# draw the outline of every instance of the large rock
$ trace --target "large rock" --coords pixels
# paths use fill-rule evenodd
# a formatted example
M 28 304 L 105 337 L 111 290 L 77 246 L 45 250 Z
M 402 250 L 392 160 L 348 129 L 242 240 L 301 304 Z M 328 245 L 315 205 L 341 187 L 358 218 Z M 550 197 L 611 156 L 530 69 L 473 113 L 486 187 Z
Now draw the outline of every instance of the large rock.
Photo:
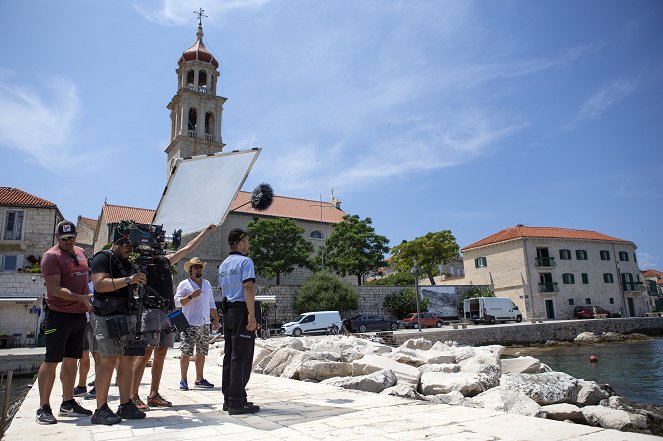
M 439 372 L 452 373 L 459 372 L 460 368 L 457 364 L 446 363 L 444 364 L 426 364 L 419 367 L 419 369 L 422 373 L 427 372 Z
M 577 398 L 577 380 L 567 374 L 559 372 L 548 372 L 537 374 L 505 374 L 501 376 L 500 383 L 505 388 L 522 392 L 540 405 L 544 405 L 562 403 L 575 403 Z
M 424 396 L 418 393 L 413 385 L 409 384 L 397 384 L 393 386 L 385 389 L 379 394 L 395 396 L 405 398 L 423 400 Z
M 295 356 L 296 357 L 303 352 L 289 347 L 282 347 L 263 359 L 259 364 L 261 370 L 256 370 L 256 371 L 267 375 L 280 376 Z
M 320 339 L 310 344 L 310 351 L 327 352 L 334 352 L 340 355 L 345 350 L 359 345 L 364 346 L 366 344 L 361 344 L 356 337 L 348 336 L 331 336 L 328 338 Z
M 509 373 L 539 373 L 541 368 L 541 364 L 539 360 L 530 356 L 520 356 L 522 357 L 510 358 L 504 358 L 500 359 L 500 364 L 502 374 Z
M 480 393 L 484 390 L 476 375 L 463 372 L 454 373 L 426 372 L 421 375 L 420 386 L 420 392 L 424 395 L 428 395 L 447 394 L 451 392 L 456 391 L 467 397 L 476 395 Z
M 338 386 L 347 389 L 351 389 L 378 393 L 395 385 L 397 381 L 395 373 L 389 369 L 385 369 L 366 375 L 354 377 L 336 378 L 331 378 L 323 381 L 320 383 Z
M 306 351 L 295 355 L 291 358 L 287 366 L 283 370 L 280 375 L 281 377 L 299 380 L 304 378 L 300 378 L 300 371 L 305 362 L 310 361 L 335 362 L 340 361 L 340 357 L 337 353 L 333 352 Z M 335 374 L 330 376 L 336 376 Z M 323 377 L 328 379 L 329 377 Z
M 494 410 L 528 416 L 539 416 L 542 414 L 540 406 L 526 395 L 521 392 L 509 389 L 505 389 L 501 387 L 497 387 L 483 392 L 471 399 L 471 403 L 477 406 L 485 409 Z
M 453 354 L 445 351 L 432 350 L 420 350 L 416 351 L 417 357 L 424 360 L 425 364 L 442 364 L 453 363 L 455 362 L 455 358 Z
M 559 421 L 564 421 L 568 420 L 580 424 L 587 424 L 582 412 L 581 408 L 573 404 L 567 403 L 561 403 L 559 404 L 555 404 L 542 406 L 540 409 L 546 413 L 546 418 Z
M 577 388 L 578 390 L 576 402 L 579 406 L 595 405 L 599 404 L 601 400 L 608 398 L 610 394 L 604 390 L 595 382 L 591 381 L 579 380 Z
M 407 349 L 416 349 L 427 350 L 434 346 L 432 342 L 423 338 L 419 338 L 415 339 L 410 339 L 406 341 L 400 346 L 396 349 L 406 348 Z
M 358 360 L 352 361 L 353 371 L 352 376 L 365 375 L 385 369 L 390 369 L 395 373 L 399 383 L 405 382 L 409 384 L 418 385 L 421 374 L 417 368 L 397 362 L 383 356 L 378 355 L 368 354 Z
M 253 364 L 254 367 L 258 365 L 264 358 L 270 355 L 273 351 L 271 348 L 268 348 L 256 346 L 254 351 Z
M 421 366 L 425 364 L 425 360 L 418 357 L 414 354 L 399 351 L 395 351 L 390 353 L 382 355 L 385 357 L 400 363 L 415 367 Z
M 469 407 L 473 405 L 467 400 L 471 400 L 464 397 L 459 391 L 454 391 L 444 394 L 440 394 L 427 396 L 423 396 L 423 399 L 426 401 L 437 404 L 444 404 L 457 406 L 459 405 Z
M 492 388 L 499 386 L 500 382 L 501 372 L 500 366 L 497 364 L 490 365 L 486 365 L 479 369 L 476 373 L 477 380 L 480 386 L 482 392 Z
M 577 335 L 575 339 L 574 340 L 575 343 L 580 344 L 592 344 L 596 343 L 600 341 L 600 338 L 593 333 L 591 332 L 584 332 L 578 335 Z
M 335 377 L 344 377 L 352 375 L 352 367 L 351 363 L 331 361 L 309 360 L 302 363 L 299 369 L 298 374 L 300 380 L 311 380 L 320 381 Z
M 457 362 L 460 367 L 461 372 L 475 373 L 482 369 L 484 366 L 491 365 L 499 365 L 500 354 L 483 348 L 482 346 L 478 348 L 475 348 L 474 355 L 460 361 L 456 358 Z
M 613 409 L 622 410 L 632 414 L 636 414 L 644 416 L 646 418 L 648 430 L 653 434 L 659 436 L 663 436 L 663 406 L 650 404 L 640 404 L 619 396 L 612 396 L 607 399 L 602 401 L 601 405 L 609 407 Z
M 614 409 L 603 406 L 585 406 L 582 410 L 583 415 L 589 424 L 593 426 L 598 426 L 604 428 L 630 432 L 635 431 L 648 431 L 647 426 L 647 419 L 644 415 L 636 414 L 632 414 L 623 410 Z

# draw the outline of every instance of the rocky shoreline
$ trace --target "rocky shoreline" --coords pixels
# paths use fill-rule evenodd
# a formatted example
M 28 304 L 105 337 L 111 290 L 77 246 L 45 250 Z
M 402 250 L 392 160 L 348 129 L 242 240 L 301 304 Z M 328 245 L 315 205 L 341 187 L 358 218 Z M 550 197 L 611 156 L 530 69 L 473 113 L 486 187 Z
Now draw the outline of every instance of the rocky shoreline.
M 663 406 L 638 404 L 616 395 L 610 386 L 574 378 L 564 372 L 556 372 L 532 356 L 505 358 L 505 346 L 495 345 L 473 347 L 459 345 L 452 341 L 434 343 L 423 338 L 411 339 L 396 348 L 387 345 L 379 338 L 364 339 L 351 336 L 329 336 L 324 338 L 292 337 L 256 341 L 253 372 L 305 381 L 319 382 L 344 388 L 398 396 L 427 402 L 488 409 L 605 428 L 663 436 Z M 594 344 L 606 341 L 620 341 L 650 337 L 607 333 L 596 335 L 585 331 L 576 338 L 575 344 Z M 213 343 L 213 351 L 220 351 L 218 362 L 221 365 L 223 342 Z

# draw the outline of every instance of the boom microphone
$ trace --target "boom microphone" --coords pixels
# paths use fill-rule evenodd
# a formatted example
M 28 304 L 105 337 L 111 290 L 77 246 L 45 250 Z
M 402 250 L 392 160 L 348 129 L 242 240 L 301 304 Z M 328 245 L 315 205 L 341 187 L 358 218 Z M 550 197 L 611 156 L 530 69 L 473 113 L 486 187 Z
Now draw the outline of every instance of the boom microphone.
M 266 183 L 262 183 L 256 187 L 252 193 L 251 200 L 251 204 L 252 208 L 258 211 L 263 211 L 270 207 L 272 203 L 274 194 L 271 186 Z

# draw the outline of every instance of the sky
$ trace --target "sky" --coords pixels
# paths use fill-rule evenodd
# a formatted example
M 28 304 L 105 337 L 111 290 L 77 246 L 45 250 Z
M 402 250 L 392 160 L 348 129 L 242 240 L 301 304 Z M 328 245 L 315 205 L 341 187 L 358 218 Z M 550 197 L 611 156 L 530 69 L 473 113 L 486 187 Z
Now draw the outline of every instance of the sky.
M 593 230 L 636 243 L 640 269 L 663 268 L 663 2 L 658 0 L 458 1 L 430 0 L 225 0 L 221 1 L 129 0 L 2 0 L 0 8 L 0 186 L 16 187 L 56 203 L 66 218 L 97 217 L 104 203 L 156 209 L 166 182 L 166 148 L 170 140 L 170 116 L 166 106 L 176 92 L 176 61 L 194 42 L 198 22 L 193 9 L 204 8 L 205 44 L 221 64 L 220 94 L 228 98 L 222 116 L 222 135 L 227 151 L 261 146 L 262 152 L 243 189 L 250 192 L 260 182 L 270 182 L 277 195 L 318 200 L 338 196 L 346 213 L 371 218 L 376 232 L 387 237 L 393 246 L 431 232 L 450 229 L 462 247 L 515 224 Z

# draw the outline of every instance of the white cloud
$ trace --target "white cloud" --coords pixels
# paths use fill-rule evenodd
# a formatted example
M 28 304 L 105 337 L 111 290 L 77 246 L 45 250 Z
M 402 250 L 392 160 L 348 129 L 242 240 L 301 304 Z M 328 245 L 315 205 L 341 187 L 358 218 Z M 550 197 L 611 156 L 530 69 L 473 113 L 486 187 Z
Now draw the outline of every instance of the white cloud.
M 172 26 L 180 26 L 191 22 L 196 17 L 193 13 L 194 9 L 202 8 L 208 17 L 204 19 L 204 23 L 207 22 L 214 23 L 217 17 L 214 17 L 214 13 L 222 14 L 231 10 L 240 9 L 258 8 L 270 2 L 272 0 L 200 0 L 195 3 L 185 0 L 159 0 L 157 1 L 136 3 L 133 5 L 137 12 L 141 14 L 148 20 L 158 24 Z
M 84 165 L 89 172 L 95 167 L 93 159 L 98 159 L 112 155 L 113 151 L 89 152 L 77 145 L 77 135 L 76 126 L 79 121 L 82 108 L 76 85 L 68 79 L 56 78 L 42 78 L 40 83 L 47 85 L 46 90 L 40 93 L 30 88 L 15 85 L 13 80 L 11 84 L 6 80 L 13 79 L 13 73 L 5 70 L 0 77 L 0 106 L 3 110 L 0 114 L 0 144 L 7 148 L 18 150 L 26 157 L 35 160 L 40 166 L 57 174 L 70 172 L 72 166 Z
M 659 269 L 660 271 L 661 263 L 659 257 L 642 251 L 638 251 L 637 254 L 638 258 L 638 262 L 639 268 L 644 269 L 642 270 L 649 269 Z
M 588 99 L 582 105 L 573 121 L 567 125 L 566 129 L 572 129 L 583 123 L 600 118 L 606 112 L 611 108 L 619 103 L 632 93 L 637 87 L 637 81 L 630 79 L 616 79 L 605 85 L 598 90 Z

